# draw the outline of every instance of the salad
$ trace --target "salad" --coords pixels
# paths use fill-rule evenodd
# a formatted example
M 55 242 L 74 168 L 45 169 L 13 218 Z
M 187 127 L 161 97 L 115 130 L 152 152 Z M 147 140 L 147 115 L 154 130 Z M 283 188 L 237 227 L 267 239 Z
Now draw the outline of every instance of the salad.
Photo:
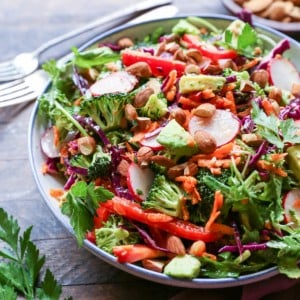
M 115 256 L 120 263 L 135 263 L 143 267 L 172 277 L 185 279 L 237 277 L 277 265 L 279 271 L 291 278 L 300 278 L 300 270 L 297 264 L 300 259 L 300 82 L 298 70 L 285 56 L 291 44 L 285 39 L 277 42 L 259 32 L 248 23 L 235 19 L 227 28 L 219 29 L 201 17 L 180 18 L 169 32 L 161 27 L 137 41 L 125 36 L 115 41 L 100 43 L 83 51 L 73 48 L 73 58 L 62 66 L 52 59 L 42 67 L 51 75 L 52 84 L 39 100 L 39 112 L 48 122 L 48 126 L 41 138 L 41 147 L 46 159 L 42 171 L 45 175 L 60 178 L 64 184 L 62 189 L 53 188 L 49 192 L 54 201 L 58 201 L 63 214 L 68 216 L 79 244 L 87 239 L 101 249 Z

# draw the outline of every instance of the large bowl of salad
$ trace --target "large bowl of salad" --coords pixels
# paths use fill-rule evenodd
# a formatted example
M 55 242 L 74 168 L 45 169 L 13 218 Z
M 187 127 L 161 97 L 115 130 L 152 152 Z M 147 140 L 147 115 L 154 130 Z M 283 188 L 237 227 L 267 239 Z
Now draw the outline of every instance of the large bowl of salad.
M 300 278 L 300 271 L 297 264 L 300 258 L 300 162 L 300 113 L 299 44 L 282 33 L 257 25 L 253 26 L 231 17 L 215 15 L 204 15 L 167 19 L 120 27 L 97 37 L 79 49 L 73 48 L 68 60 L 49 61 L 42 67 L 50 74 L 51 82 L 34 107 L 29 127 L 29 144 L 30 160 L 34 176 L 42 197 L 58 219 L 77 240 L 79 244 L 109 264 L 142 278 L 169 285 L 194 288 L 215 288 L 236 286 L 263 280 L 280 273 L 292 278 Z

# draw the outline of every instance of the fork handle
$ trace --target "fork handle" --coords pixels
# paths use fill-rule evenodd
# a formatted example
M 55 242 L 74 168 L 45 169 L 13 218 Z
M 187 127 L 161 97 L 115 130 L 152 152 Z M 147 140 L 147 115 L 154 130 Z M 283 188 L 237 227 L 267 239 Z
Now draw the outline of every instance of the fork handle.
M 42 45 L 33 52 L 34 55 L 37 56 L 41 54 L 49 48 L 74 37 L 86 32 L 99 26 L 109 24 L 111 28 L 120 25 L 149 11 L 156 8 L 170 4 L 174 1 L 171 0 L 147 0 L 131 6 L 95 20 L 79 28 L 62 35 L 50 40 Z

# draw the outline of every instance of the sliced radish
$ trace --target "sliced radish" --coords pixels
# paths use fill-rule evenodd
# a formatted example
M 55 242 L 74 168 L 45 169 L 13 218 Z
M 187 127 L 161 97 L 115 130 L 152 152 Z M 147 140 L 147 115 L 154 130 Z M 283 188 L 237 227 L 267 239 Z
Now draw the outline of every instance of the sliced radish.
M 284 58 L 280 57 L 276 57 L 272 59 L 271 59 L 268 65 L 267 69 L 270 75 L 270 83 L 275 86 L 279 88 L 284 90 L 291 91 L 293 83 L 297 83 L 300 84 L 300 77 L 299 73 L 295 67 L 291 62 Z
M 218 109 L 211 118 L 194 116 L 190 120 L 188 129 L 192 136 L 196 131 L 201 130 L 208 132 L 211 136 L 215 138 L 217 147 L 224 145 L 233 140 L 239 132 L 240 126 L 240 121 L 236 118 L 234 114 L 229 111 Z
M 154 179 L 154 173 L 148 168 L 142 168 L 138 165 L 134 163 L 131 163 L 128 169 L 127 181 L 127 185 L 130 192 L 135 196 L 136 200 L 142 201 L 145 200 L 148 194 Z
M 141 146 L 144 146 L 149 147 L 154 150 L 156 151 L 161 150 L 164 148 L 161 144 L 157 142 L 156 137 L 157 139 L 158 134 L 156 134 L 156 135 L 148 137 L 149 138 L 145 138 L 140 141 Z
M 293 189 L 287 193 L 283 200 L 283 204 L 285 215 L 286 222 L 291 222 L 292 220 L 291 211 L 293 211 L 296 213 L 296 217 L 300 218 L 300 189 Z
M 103 78 L 95 82 L 90 88 L 90 90 L 93 96 L 99 96 L 104 94 L 113 93 L 124 93 L 129 92 L 134 88 L 138 81 L 138 79 L 133 75 L 125 71 L 119 71 L 110 74 Z
M 44 133 L 41 138 L 41 147 L 42 151 L 47 157 L 51 158 L 55 158 L 60 156 L 59 150 L 55 145 L 54 141 L 55 137 L 54 129 L 53 127 L 49 127 Z

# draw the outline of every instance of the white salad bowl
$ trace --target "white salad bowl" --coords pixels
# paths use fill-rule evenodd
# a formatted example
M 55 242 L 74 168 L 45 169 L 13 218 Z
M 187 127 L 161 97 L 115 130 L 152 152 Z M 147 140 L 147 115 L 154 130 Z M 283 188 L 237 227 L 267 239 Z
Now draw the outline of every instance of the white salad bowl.
M 115 257 L 105 252 L 89 241 L 85 240 L 83 246 L 89 251 L 104 261 L 124 271 L 144 279 L 168 285 L 190 288 L 218 288 L 239 286 L 267 279 L 278 274 L 277 268 L 273 267 L 254 273 L 241 276 L 238 278 L 221 278 L 217 279 L 203 278 L 198 278 L 190 280 L 171 278 L 166 275 L 149 270 L 134 264 L 120 264 Z M 41 168 L 45 158 L 41 150 L 40 141 L 41 137 L 44 132 L 47 125 L 46 121 L 38 114 L 38 101 L 34 107 L 30 121 L 28 136 L 29 157 L 32 170 L 37 186 L 41 194 L 42 198 L 58 220 L 74 237 L 74 232 L 68 218 L 62 214 L 60 209 L 56 200 L 49 195 L 49 190 L 55 188 L 62 188 L 63 183 L 54 177 L 42 175 Z M 103 33 L 93 39 L 81 48 L 85 49 L 99 42 L 108 42 L 115 41 L 125 36 L 134 39 L 139 39 L 152 32 L 157 28 L 162 26 L 168 32 L 181 17 L 164 19 L 128 26 L 122 26 L 103 34 Z M 300 52 L 300 46 L 298 42 L 279 32 L 261 25 L 255 24 L 257 30 L 277 42 L 285 38 L 290 39 L 291 49 L 286 52 L 286 54 L 300 71 L 300 62 L 299 58 Z M 235 18 L 221 15 L 200 15 L 218 28 L 226 28 Z

